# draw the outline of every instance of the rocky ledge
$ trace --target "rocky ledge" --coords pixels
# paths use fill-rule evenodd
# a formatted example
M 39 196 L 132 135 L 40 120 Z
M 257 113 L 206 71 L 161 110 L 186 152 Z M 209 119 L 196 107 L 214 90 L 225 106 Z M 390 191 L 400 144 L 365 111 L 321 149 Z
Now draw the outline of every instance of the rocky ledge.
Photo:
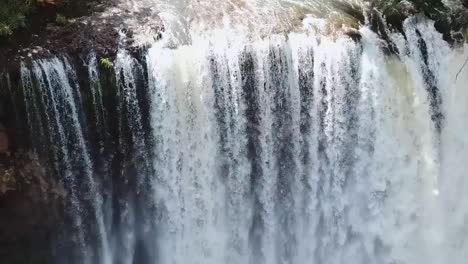
M 81 57 L 86 56 L 91 52 L 97 53 L 98 57 L 113 58 L 116 54 L 119 47 L 124 47 L 130 50 L 137 50 L 142 47 L 135 45 L 132 37 L 135 29 L 141 30 L 142 25 L 146 26 L 146 31 L 154 34 L 153 38 L 157 40 L 164 29 L 162 21 L 154 10 L 146 9 L 131 10 L 118 1 L 106 0 L 82 0 L 71 6 L 64 7 L 61 3 L 66 0 L 42 0 L 30 16 L 28 26 L 17 30 L 14 34 L 0 39 L 0 68 L 17 69 L 19 62 L 62 54 L 73 57 Z

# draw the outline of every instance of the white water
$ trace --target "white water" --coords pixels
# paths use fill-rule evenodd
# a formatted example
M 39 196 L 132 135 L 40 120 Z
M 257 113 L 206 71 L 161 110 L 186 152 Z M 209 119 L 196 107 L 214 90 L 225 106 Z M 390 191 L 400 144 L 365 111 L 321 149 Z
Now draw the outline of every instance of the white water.
M 402 52 L 401 57 L 385 56 L 379 48 L 379 38 L 364 27 L 362 45 L 345 38 L 332 39 L 323 36 L 290 33 L 288 37 L 274 36 L 257 41 L 222 35 L 196 40 L 189 46 L 168 49 L 155 45 L 149 51 L 147 57 L 152 95 L 152 119 L 154 136 L 157 143 L 154 163 L 156 182 L 154 199 L 163 213 L 156 226 L 163 231 L 158 237 L 159 263 L 464 263 L 466 255 L 466 206 L 463 202 L 466 185 L 463 161 L 467 158 L 462 134 L 466 125 L 463 86 L 467 71 L 454 78 L 464 62 L 462 51 L 450 49 L 428 21 L 405 23 L 408 42 L 399 35 L 393 36 Z M 428 81 L 440 90 L 442 114 L 442 134 L 438 134 L 425 81 L 425 65 L 419 50 L 416 29 L 420 31 L 428 47 L 429 67 L 435 78 Z
M 427 20 L 413 18 L 405 22 L 406 41 L 400 33 L 391 36 L 401 55 L 385 55 L 381 49 L 382 41 L 366 27 L 361 27 L 362 41 L 357 43 L 344 36 L 328 36 L 306 29 L 299 33 L 272 35 L 262 39 L 236 34 L 228 30 L 213 31 L 202 36 L 192 35 L 189 44 L 170 48 L 164 40 L 150 47 L 146 55 L 148 84 L 143 87 L 149 94 L 151 131 L 144 131 L 144 116 L 137 90 L 144 67 L 124 51 L 119 52 L 115 64 L 117 82 L 119 145 L 137 166 L 135 192 L 118 198 L 120 209 L 118 232 L 104 226 L 101 196 L 91 197 L 99 235 L 99 264 L 136 263 L 135 253 L 141 240 L 150 257 L 144 263 L 182 264 L 305 263 L 330 264 L 420 264 L 465 263 L 468 253 L 468 208 L 467 199 L 468 119 L 467 92 L 464 85 L 468 80 L 468 69 L 461 69 L 467 55 L 466 48 L 450 48 Z M 33 73 L 42 91 L 41 103 L 46 104 L 45 121 L 56 142 L 54 156 L 60 156 L 59 169 L 74 191 L 76 179 L 84 175 L 95 190 L 92 167 L 78 113 L 79 95 L 72 96 L 70 82 L 71 68 L 59 60 L 34 62 Z M 71 192 L 75 228 L 86 230 L 82 222 L 82 201 Z M 31 100 L 31 77 L 24 67 L 22 75 L 28 110 L 36 107 Z M 83 253 L 77 263 L 92 262 L 85 237 L 78 237 Z M 99 112 L 105 112 L 99 95 L 101 87 L 93 86 L 93 104 Z M 77 155 L 84 166 L 78 174 L 74 173 L 71 155 Z M 97 85 L 96 61 L 89 70 L 90 79 Z M 427 47 L 427 63 L 421 48 L 421 39 Z M 152 143 L 148 145 L 144 133 L 149 132 Z M 71 150 L 66 142 L 70 136 L 73 141 Z
M 31 73 L 22 64 L 21 77 L 27 113 L 27 120 L 30 126 L 33 144 L 41 143 L 45 141 L 39 137 L 45 136 L 41 130 L 37 136 L 32 126 L 38 126 L 42 129 L 41 115 L 48 126 L 47 131 L 51 152 L 51 169 L 61 177 L 61 182 L 68 192 L 67 213 L 72 216 L 70 229 L 74 231 L 73 236 L 66 239 L 75 243 L 80 252 L 78 256 L 83 264 L 92 263 L 92 252 L 97 249 L 91 249 L 86 237 L 91 230 L 86 225 L 84 218 L 92 219 L 93 224 L 98 233 L 99 251 L 101 251 L 103 263 L 107 263 L 107 252 L 109 248 L 106 228 L 104 224 L 102 213 L 102 197 L 96 182 L 91 159 L 84 135 L 77 103 L 81 103 L 80 90 L 76 81 L 76 77 L 71 66 L 67 60 L 53 59 L 49 61 L 40 60 L 33 63 L 33 72 L 39 91 L 40 97 L 37 101 L 34 94 Z M 84 208 L 87 204 L 82 200 L 90 202 L 91 213 Z M 38 100 L 43 108 L 43 112 L 38 111 Z M 48 147 L 40 144 L 39 149 Z M 31 113 L 35 114 L 34 118 Z

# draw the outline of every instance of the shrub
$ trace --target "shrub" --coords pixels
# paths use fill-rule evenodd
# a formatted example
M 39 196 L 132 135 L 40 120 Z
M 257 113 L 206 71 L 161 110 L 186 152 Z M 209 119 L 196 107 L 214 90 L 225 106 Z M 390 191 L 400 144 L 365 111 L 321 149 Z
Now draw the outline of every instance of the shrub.
M 100 60 L 100 64 L 102 67 L 106 69 L 110 69 L 114 66 L 112 61 L 108 58 L 101 58 Z
M 56 23 L 60 25 L 64 25 L 68 23 L 68 20 L 64 15 L 58 14 L 56 16 Z
M 35 0 L 2 0 L 0 3 L 0 36 L 6 36 L 12 34 L 13 30 L 17 28 L 25 26 L 26 19 L 26 15 L 29 13 L 35 2 Z

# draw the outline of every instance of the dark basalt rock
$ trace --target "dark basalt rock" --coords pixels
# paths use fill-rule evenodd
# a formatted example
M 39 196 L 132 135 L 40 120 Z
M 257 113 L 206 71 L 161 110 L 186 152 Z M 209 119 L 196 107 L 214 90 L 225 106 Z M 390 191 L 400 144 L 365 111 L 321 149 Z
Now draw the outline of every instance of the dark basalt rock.
M 76 20 L 65 25 L 58 25 L 55 21 L 57 13 L 57 7 L 48 5 L 42 6 L 38 6 L 35 13 L 30 16 L 30 26 L 18 30 L 12 35 L 5 38 L 0 38 L 0 68 L 7 68 L 7 70 L 12 70 L 17 69 L 20 61 L 51 56 L 53 54 L 59 52 L 70 52 L 72 54 L 89 46 L 83 41 L 89 42 L 93 39 L 88 30 L 87 25 Z M 106 43 L 106 48 L 110 48 L 115 42 L 115 38 L 111 41 Z M 107 34 L 102 36 L 105 38 L 110 34 L 108 29 Z
M 49 259 L 52 255 L 51 242 L 52 231 L 60 228 L 62 208 L 65 194 L 59 185 L 43 165 L 47 163 L 47 161 L 29 149 L 25 141 L 25 137 L 20 131 L 25 130 L 19 127 L 16 107 L 18 102 L 14 100 L 12 93 L 17 93 L 13 90 L 15 75 L 2 73 L 0 77 L 0 263 L 29 263 L 33 264 L 40 263 L 50 263 Z
M 62 189 L 47 173 L 38 156 L 33 153 L 18 150 L 14 153 L 0 153 L 0 263 L 29 263 L 33 264 L 46 263 L 51 263 L 50 259 L 53 254 L 51 240 L 54 230 L 59 231 L 62 217 L 60 214 L 65 194 Z
M 111 15 L 104 13 L 115 4 L 109 0 L 74 0 L 75 4 L 64 9 L 61 5 L 62 1 L 48 0 L 40 4 L 29 19 L 29 27 L 17 30 L 13 35 L 0 39 L 0 263 L 19 264 L 25 263 L 32 264 L 54 263 L 56 252 L 53 251 L 55 240 L 61 233 L 62 227 L 66 222 L 65 207 L 67 194 L 47 165 L 51 163 L 46 153 L 35 152 L 29 139 L 28 128 L 24 125 L 27 121 L 20 119 L 24 114 L 24 103 L 20 81 L 19 70 L 21 61 L 27 64 L 34 59 L 48 58 L 54 56 L 66 56 L 76 68 L 78 81 L 82 90 L 89 86 L 87 72 L 82 63 L 92 51 L 100 58 L 108 58 L 112 60 L 121 46 L 127 48 L 132 55 L 141 54 L 141 48 L 132 46 L 132 32 L 124 27 L 123 19 L 134 14 Z M 112 98 L 104 85 L 106 80 L 112 81 L 112 72 L 102 68 L 103 90 L 105 98 Z M 156 32 L 163 30 L 162 23 L 154 22 Z M 57 14 L 62 14 L 66 21 L 58 21 Z M 119 30 L 125 32 L 123 40 Z M 89 93 L 83 92 L 85 101 Z M 142 251 L 139 255 L 143 258 L 146 253 Z M 84 2 L 93 4 L 84 7 Z M 152 16 L 153 21 L 158 19 Z
M 18 68 L 20 62 L 49 57 L 56 55 L 65 54 L 70 57 L 83 58 L 93 51 L 99 57 L 114 58 L 119 47 L 129 48 L 133 52 L 138 52 L 139 48 L 132 46 L 132 32 L 125 28 L 124 20 L 130 16 L 135 16 L 137 20 L 148 19 L 143 9 L 140 15 L 132 13 L 128 14 L 124 13 L 120 14 L 105 13 L 116 4 L 110 0 L 90 0 L 72 1 L 63 8 L 61 0 L 47 0 L 37 7 L 35 11 L 31 16 L 28 27 L 17 30 L 14 34 L 5 38 L 0 38 L 0 69 L 14 70 Z M 162 32 L 164 27 L 159 17 L 152 16 L 152 24 L 156 32 Z M 154 39 L 161 38 L 160 33 Z M 124 33 L 119 36 L 119 31 Z
M 8 151 L 9 147 L 9 140 L 8 135 L 4 126 L 0 123 L 0 153 L 5 153 Z
M 349 37 L 354 41 L 356 42 L 360 42 L 362 38 L 362 37 L 361 33 L 357 30 L 356 29 L 348 28 L 343 31 L 343 34 Z

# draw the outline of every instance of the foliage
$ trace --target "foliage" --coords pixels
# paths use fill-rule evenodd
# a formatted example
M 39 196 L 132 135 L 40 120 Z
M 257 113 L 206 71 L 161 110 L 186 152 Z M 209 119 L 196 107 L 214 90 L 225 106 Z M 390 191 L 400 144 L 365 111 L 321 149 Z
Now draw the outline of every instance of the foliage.
M 56 23 L 60 25 L 64 25 L 68 23 L 68 19 L 63 15 L 61 14 L 57 14 L 56 17 Z
M 0 23 L 0 36 L 6 36 L 12 34 L 12 31 L 10 27 L 3 23 Z
M 46 8 L 51 8 L 52 12 L 48 11 L 44 15 L 40 16 L 41 21 L 35 21 L 33 22 L 45 23 L 45 21 L 53 21 L 55 15 L 55 22 L 60 25 L 64 25 L 68 23 L 68 17 L 82 16 L 89 12 L 89 6 L 98 0 L 0 0 L 0 37 L 10 36 L 16 29 L 28 26 L 27 25 L 28 19 L 33 13 L 34 9 L 39 10 Z M 56 15 L 56 12 L 61 13 Z
M 100 64 L 103 68 L 108 69 L 112 68 L 114 66 L 112 61 L 108 58 L 101 58 L 100 60 Z
M 25 26 L 27 14 L 30 12 L 36 0 L 2 0 L 0 3 L 0 36 L 6 36 L 12 34 L 14 29 Z

